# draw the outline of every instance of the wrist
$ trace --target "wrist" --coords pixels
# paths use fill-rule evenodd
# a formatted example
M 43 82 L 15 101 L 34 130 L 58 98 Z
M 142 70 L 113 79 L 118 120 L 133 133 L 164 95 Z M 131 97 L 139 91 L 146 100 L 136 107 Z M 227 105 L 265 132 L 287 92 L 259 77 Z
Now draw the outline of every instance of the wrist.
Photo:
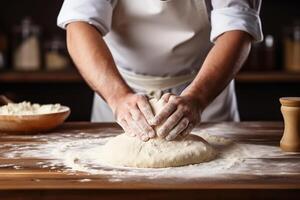
M 198 93 L 194 91 L 186 90 L 184 90 L 180 96 L 185 97 L 189 99 L 196 104 L 196 105 L 201 112 L 204 110 L 207 105 L 207 104 L 203 97 L 199 95 L 197 95 L 199 92 Z
M 135 93 L 129 88 L 124 88 L 126 89 L 118 90 L 113 90 L 118 92 L 113 92 L 113 93 L 109 95 L 110 96 L 106 98 L 106 101 L 114 113 L 115 111 L 117 106 L 122 102 L 124 98 L 128 97 L 128 95 L 132 95 Z

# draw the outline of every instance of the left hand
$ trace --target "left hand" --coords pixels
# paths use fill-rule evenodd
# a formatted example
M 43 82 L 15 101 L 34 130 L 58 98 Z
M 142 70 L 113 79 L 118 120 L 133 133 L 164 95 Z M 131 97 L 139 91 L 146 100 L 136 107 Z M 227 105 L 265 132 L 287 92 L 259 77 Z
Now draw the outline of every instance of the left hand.
M 183 137 L 187 136 L 198 123 L 200 123 L 201 114 L 202 110 L 200 105 L 196 98 L 186 95 L 177 96 L 169 93 L 166 93 L 161 97 L 165 104 L 162 109 L 155 117 L 152 124 L 159 126 L 157 133 L 158 136 L 167 140 L 173 140 L 179 135 Z

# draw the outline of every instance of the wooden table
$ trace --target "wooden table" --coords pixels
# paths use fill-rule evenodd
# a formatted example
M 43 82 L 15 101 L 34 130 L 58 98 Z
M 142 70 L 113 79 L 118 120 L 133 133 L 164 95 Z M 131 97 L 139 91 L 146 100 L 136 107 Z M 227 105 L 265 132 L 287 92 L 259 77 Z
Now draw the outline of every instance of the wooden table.
M 7 159 L 2 156 L 6 144 L 25 144 L 40 142 L 31 135 L 17 135 L 13 136 L 2 133 L 0 136 L 0 164 L 7 163 L 21 165 L 25 165 L 20 169 L 16 169 L 9 167 L 0 168 L 0 200 L 5 199 L 82 199 L 89 199 L 133 199 L 167 199 L 171 198 L 176 199 L 203 199 L 218 199 L 226 197 L 232 199 L 259 199 L 278 198 L 299 199 L 300 195 L 300 171 L 293 174 L 280 174 L 280 172 L 272 174 L 250 174 L 236 175 L 229 177 L 206 178 L 182 182 L 170 179 L 153 181 L 128 179 L 128 181 L 116 182 L 112 182 L 107 175 L 91 175 L 81 172 L 70 174 L 47 168 L 41 168 L 37 166 L 29 160 L 15 159 Z M 283 131 L 282 122 L 244 122 L 242 123 L 223 123 L 228 129 L 221 132 L 227 136 L 241 142 L 263 144 L 274 146 L 278 146 Z M 116 134 L 122 131 L 116 124 L 67 123 L 58 129 L 48 134 L 46 137 L 55 134 L 67 133 L 72 134 L 77 134 L 81 131 L 90 133 L 99 134 L 108 129 Z M 272 162 L 279 163 L 290 162 L 299 163 L 300 169 L 300 154 L 294 154 L 291 156 L 283 156 L 276 158 L 260 158 L 263 159 L 268 159 Z M 198 128 L 205 129 L 219 125 L 220 124 L 203 124 Z M 79 181 L 86 178 L 90 180 L 89 182 Z M 267 163 L 264 169 L 268 170 Z

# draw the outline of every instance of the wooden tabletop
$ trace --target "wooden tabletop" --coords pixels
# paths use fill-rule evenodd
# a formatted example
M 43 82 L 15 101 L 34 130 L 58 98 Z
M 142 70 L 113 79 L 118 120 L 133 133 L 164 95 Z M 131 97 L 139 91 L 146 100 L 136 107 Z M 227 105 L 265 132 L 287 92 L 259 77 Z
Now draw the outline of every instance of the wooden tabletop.
M 34 143 L 40 143 L 39 139 L 33 135 L 13 135 L 2 133 L 0 136 L 0 164 L 7 164 L 7 167 L 0 167 L 0 190 L 31 189 L 44 189 L 48 190 L 55 189 L 114 189 L 132 189 L 136 190 L 163 189 L 258 189 L 300 189 L 300 170 L 297 172 L 300 167 L 300 154 L 288 154 L 282 153 L 282 156 L 274 157 L 264 157 L 260 159 L 266 160 L 265 173 L 241 174 L 234 174 L 227 176 L 204 178 L 190 180 L 175 180 L 171 177 L 158 180 L 153 180 L 140 178 L 136 179 L 132 177 L 121 181 L 111 181 L 113 178 L 106 174 L 89 174 L 84 172 L 66 173 L 60 170 L 48 168 L 42 168 L 36 164 L 37 160 L 24 159 L 20 158 L 8 158 L 1 156 L 9 151 L 6 147 L 13 144 L 22 144 L 25 146 Z M 265 144 L 277 148 L 283 131 L 283 127 L 281 122 L 245 122 L 241 123 L 203 124 L 199 127 L 202 131 L 212 129 L 217 132 L 221 130 L 218 134 L 233 138 L 236 142 L 252 144 Z M 105 137 L 105 131 L 109 130 L 110 133 L 117 134 L 122 131 L 116 124 L 76 123 L 66 123 L 58 129 L 50 133 L 46 133 L 42 136 L 45 138 L 65 133 L 77 135 L 80 131 L 92 134 L 103 134 Z M 289 162 L 298 163 L 299 168 L 296 169 L 296 173 L 287 174 L 280 171 L 269 173 L 268 167 Z M 215 127 L 225 127 L 222 129 L 213 129 Z M 19 168 L 13 168 L 15 164 Z M 288 168 L 290 166 L 284 165 Z

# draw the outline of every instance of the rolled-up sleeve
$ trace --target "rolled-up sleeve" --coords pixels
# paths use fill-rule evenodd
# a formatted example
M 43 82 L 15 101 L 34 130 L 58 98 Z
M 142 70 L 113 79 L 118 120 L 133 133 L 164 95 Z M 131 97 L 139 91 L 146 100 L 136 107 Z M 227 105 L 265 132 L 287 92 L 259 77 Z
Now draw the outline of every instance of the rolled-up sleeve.
M 88 23 L 94 26 L 101 32 L 103 36 L 107 34 L 110 31 L 111 27 L 113 8 L 117 1 L 111 0 L 65 0 L 63 4 L 57 19 L 57 25 L 60 27 L 65 29 L 68 24 L 72 22 L 79 21 L 83 21 Z
M 212 42 L 215 42 L 218 37 L 219 36 L 227 31 L 238 30 L 244 31 L 250 34 L 253 38 L 253 42 L 258 42 L 263 40 L 263 36 L 261 22 L 259 15 L 261 0 L 212 0 L 211 3 L 212 8 L 211 15 L 211 23 L 212 29 L 210 38 Z

